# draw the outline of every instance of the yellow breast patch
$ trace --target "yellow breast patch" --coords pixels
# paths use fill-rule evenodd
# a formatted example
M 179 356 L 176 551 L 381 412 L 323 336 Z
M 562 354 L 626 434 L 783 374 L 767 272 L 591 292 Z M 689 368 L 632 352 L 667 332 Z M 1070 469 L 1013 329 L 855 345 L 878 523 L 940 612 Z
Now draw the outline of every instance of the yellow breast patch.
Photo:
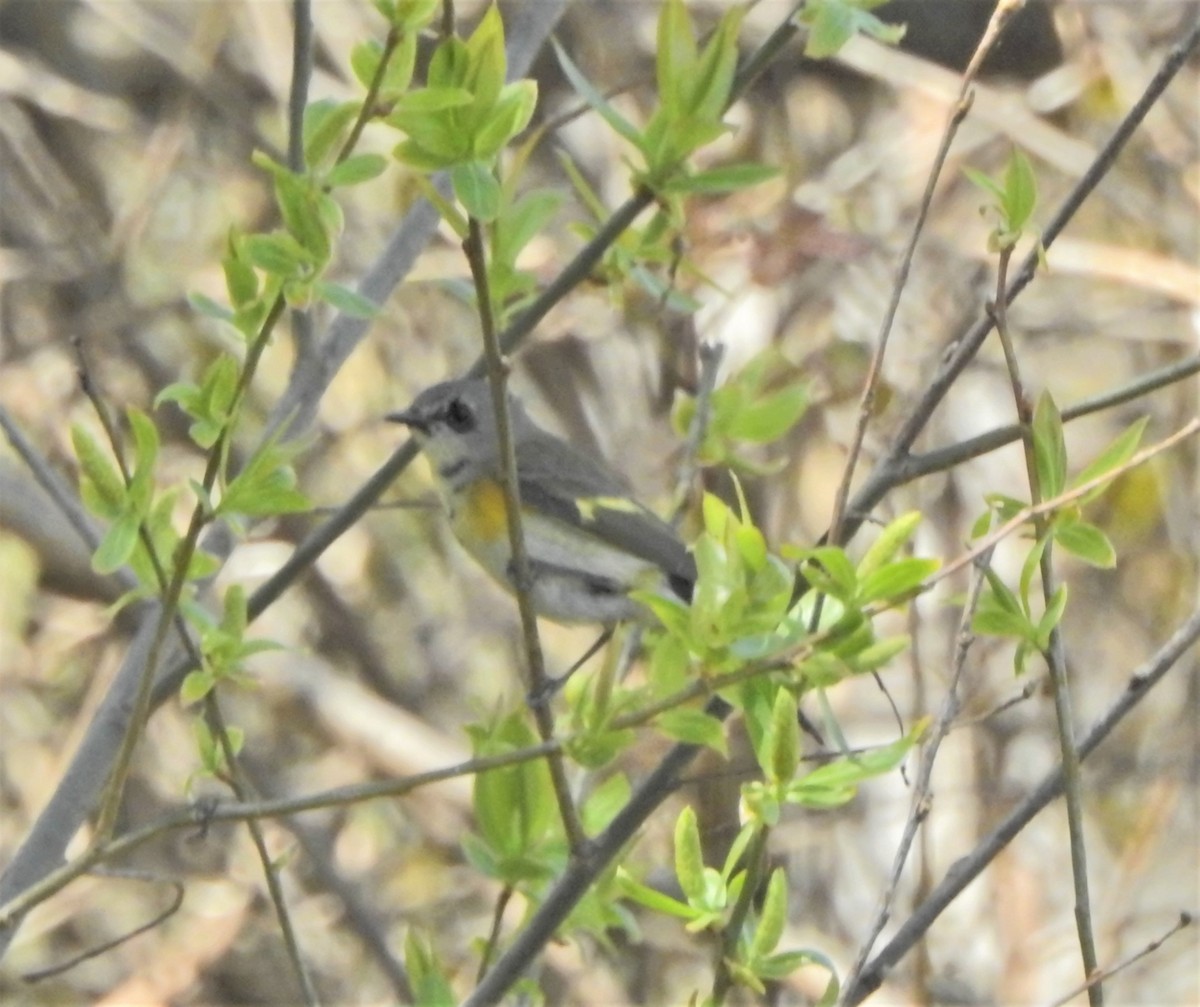
M 498 538 L 507 541 L 508 532 L 505 501 L 503 489 L 497 481 L 485 478 L 479 480 L 463 491 L 456 507 L 455 522 L 459 536 L 470 542 L 489 543 Z

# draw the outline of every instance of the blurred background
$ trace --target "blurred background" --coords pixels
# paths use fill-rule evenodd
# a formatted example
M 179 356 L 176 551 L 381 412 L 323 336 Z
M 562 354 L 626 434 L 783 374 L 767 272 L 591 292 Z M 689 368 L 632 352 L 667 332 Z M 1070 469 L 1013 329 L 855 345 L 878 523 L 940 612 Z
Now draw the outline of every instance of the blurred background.
M 756 457 L 774 469 L 745 487 L 770 544 L 810 544 L 826 529 L 870 356 L 935 152 L 990 3 L 920 0 L 887 4 L 884 15 L 911 25 L 898 51 L 857 39 L 835 60 L 813 64 L 793 45 L 729 113 L 733 130 L 701 157 L 706 165 L 754 159 L 780 167 L 775 181 L 689 206 L 678 287 L 698 305 L 692 315 L 672 311 L 636 283 L 585 285 L 555 310 L 515 358 L 514 385 L 543 423 L 608 458 L 652 506 L 669 509 L 681 442 L 668 417 L 678 394 L 694 390 L 699 341 L 724 345 L 723 377 L 769 346 L 810 383 L 812 406 L 792 432 Z M 220 258 L 229 230 L 275 226 L 269 182 L 248 160 L 255 149 L 283 157 L 292 37 L 291 6 L 275 0 L 187 4 L 133 0 L 4 0 L 0 15 L 0 405 L 66 481 L 76 483 L 70 424 L 98 425 L 78 382 L 73 339 L 82 342 L 107 402 L 146 408 L 165 384 L 198 374 L 229 337 L 187 305 L 190 292 L 223 298 Z M 286 649 L 254 659 L 254 686 L 226 696 L 229 718 L 246 729 L 248 763 L 281 795 L 441 767 L 468 753 L 463 725 L 521 701 L 516 608 L 454 544 L 420 462 L 254 626 Z M 895 327 L 862 469 L 869 472 L 951 342 L 982 314 L 995 286 L 981 192 L 962 175 L 965 165 L 995 176 L 1018 144 L 1037 172 L 1042 223 L 1070 190 L 1200 10 L 1195 2 L 1033 2 L 985 72 L 940 180 Z M 1049 255 L 1049 265 L 1010 312 L 1028 382 L 1065 407 L 1197 354 L 1200 134 L 1194 57 Z M 56 978 L 30 985 L 20 977 L 137 926 L 170 900 L 164 882 L 93 878 L 74 885 L 29 916 L 0 971 L 0 997 L 9 1003 L 280 1003 L 288 967 L 245 831 L 218 827 L 144 847 L 130 866 L 187 884 L 183 909 L 159 927 Z M 364 933 L 397 951 L 410 924 L 428 928 L 466 990 L 497 892 L 462 859 L 470 787 L 461 782 L 305 817 L 308 844 L 266 822 L 319 989 L 329 1003 L 377 1004 L 395 996 L 385 955 Z M 116 589 L 90 572 L 86 553 L 6 442 L 0 445 L 0 853 L 5 863 L 45 803 L 127 648 L 126 629 L 107 612 Z M 1086 811 L 1100 959 L 1107 964 L 1139 950 L 1200 901 L 1200 692 L 1193 653 L 1086 764 Z M 1195 440 L 1124 476 L 1090 513 L 1117 544 L 1119 567 L 1101 572 L 1062 560 L 1072 597 L 1064 628 L 1079 724 L 1091 724 L 1196 603 L 1200 527 Z M 873 1001 L 971 1004 L 1046 1003 L 1079 981 L 1065 819 L 1058 803 L 1035 821 L 941 919 Z M 473 362 L 480 345 L 457 240 L 443 228 L 332 381 L 298 464 L 299 483 L 319 507 L 338 507 L 401 442 L 380 416 Z M 949 737 L 935 777 L 935 803 L 899 896 L 895 921 L 1058 761 L 1053 710 L 1038 661 L 1017 681 L 1009 646 L 981 639 L 968 667 L 961 724 Z M 846 969 L 872 916 L 909 803 L 909 790 L 895 773 L 837 812 L 791 814 L 773 836 L 773 850 L 792 880 L 792 919 L 783 945 L 817 947 Z M 524 265 L 548 282 L 580 244 L 570 225 L 585 218 L 558 161 L 565 151 L 611 208 L 629 193 L 623 144 L 580 106 L 548 52 L 535 61 L 540 122 L 565 117 L 530 161 L 526 183 L 563 192 L 564 213 L 527 251 Z M 674 923 L 646 919 L 643 940 L 618 950 L 553 946 L 541 977 L 552 1003 L 680 1002 L 709 975 L 707 951 Z M 556 34 L 581 68 L 634 121 L 651 113 L 657 4 L 635 0 L 572 3 Z M 950 558 L 961 552 L 987 492 L 1026 493 L 1021 452 L 1014 446 L 893 491 L 875 516 L 923 512 L 920 552 Z M 965 581 L 956 581 L 885 624 L 915 634 L 915 648 L 883 676 L 907 723 L 941 704 Z M 199 780 L 191 713 L 170 702 L 151 721 L 126 806 L 130 825 L 215 785 Z M 401 169 L 342 193 L 346 224 L 334 277 L 352 286 L 376 258 L 418 192 Z M 990 342 L 938 411 L 917 448 L 933 450 L 1014 420 L 1000 347 Z M 313 99 L 356 97 L 348 52 L 385 29 L 368 2 L 315 3 Z M 1155 442 L 1197 413 L 1195 377 L 1068 426 L 1068 450 L 1077 469 L 1140 415 Z M 1187 931 L 1111 983 L 1112 1003 L 1200 1003 L 1200 949 Z M 253 527 L 220 576 L 252 589 L 279 566 L 320 514 Z M 829 698 L 851 744 L 889 742 L 900 733 L 885 696 L 868 680 L 841 685 Z M 261 422 L 285 391 L 304 334 L 295 328 L 270 346 L 251 393 Z M 161 408 L 164 476 L 178 480 L 198 471 L 181 414 Z M 542 625 L 552 669 L 563 670 L 591 643 L 592 631 Z M 747 54 L 788 14 L 788 3 L 752 4 L 742 33 Z M 637 847 L 639 857 L 668 864 L 672 814 L 659 815 Z M 804 1004 L 821 986 L 802 972 L 779 1002 Z M 1007 543 L 997 567 L 1015 577 L 1026 544 Z M 362 147 L 389 154 L 396 135 L 368 128 Z M 628 772 L 642 773 L 664 750 L 647 740 Z M 699 24 L 714 24 L 725 3 L 691 3 Z M 482 5 L 459 0 L 457 17 L 472 24 Z

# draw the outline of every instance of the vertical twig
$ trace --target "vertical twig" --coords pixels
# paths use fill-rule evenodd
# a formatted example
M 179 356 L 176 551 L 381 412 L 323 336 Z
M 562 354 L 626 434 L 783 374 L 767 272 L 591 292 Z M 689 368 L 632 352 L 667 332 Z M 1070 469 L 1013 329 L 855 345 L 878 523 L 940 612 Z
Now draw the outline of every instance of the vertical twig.
M 1079 757 L 1075 746 L 1075 730 L 1065 652 L 1060 626 L 1056 624 L 1051 630 L 1044 656 L 1048 666 L 1062 760 L 1075 905 L 1074 914 L 1086 982 L 1097 973 L 1098 964 L 1091 912 L 1082 803 L 1082 782 Z M 997 278 L 997 299 L 993 309 L 996 331 L 1002 345 L 1019 423 L 1022 429 L 1022 441 L 1032 504 L 1037 507 L 1044 496 L 1038 473 L 1033 436 L 1033 412 L 1025 389 L 1007 321 L 1007 308 L 1004 295 L 1007 287 L 1007 270 L 1014 249 L 1010 244 L 1000 252 Z M 1053 539 L 1047 541 L 1039 558 L 1044 604 L 1049 607 L 1056 592 L 1056 580 L 1052 557 Z M 1090 1007 L 1103 1007 L 1103 986 L 1097 981 L 1087 986 Z M 1041 541 L 1047 537 L 1050 521 L 1046 516 L 1038 514 L 1033 518 L 1036 540 Z
M 507 395 L 507 367 L 495 331 L 482 228 L 476 219 L 468 218 L 468 234 L 463 245 L 475 285 L 489 380 L 492 392 L 501 458 L 507 526 L 511 550 L 512 579 L 521 622 L 528 666 L 527 692 L 531 699 L 530 705 L 542 739 L 549 742 L 554 736 L 553 716 L 546 701 L 548 679 L 531 595 L 532 581 L 522 522 L 518 469 Z M 561 752 L 556 751 L 546 757 L 567 840 L 573 855 L 577 855 L 587 840 L 572 799 Z

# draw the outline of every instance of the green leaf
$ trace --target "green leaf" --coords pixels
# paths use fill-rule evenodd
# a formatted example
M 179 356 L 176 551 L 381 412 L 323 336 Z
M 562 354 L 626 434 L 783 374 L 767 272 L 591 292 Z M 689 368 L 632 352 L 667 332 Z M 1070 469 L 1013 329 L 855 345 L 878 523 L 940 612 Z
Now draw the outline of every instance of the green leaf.
M 295 489 L 295 474 L 288 462 L 295 452 L 294 448 L 284 448 L 269 442 L 258 450 L 226 488 L 217 509 L 217 515 L 239 515 L 251 517 L 271 516 L 308 510 L 310 506 L 307 496 Z
M 313 255 L 290 234 L 284 233 L 249 235 L 240 240 L 240 251 L 247 262 L 268 272 L 284 278 L 296 277 L 308 272 L 315 261 Z
M 963 172 L 969 181 L 992 198 L 997 206 L 1001 205 L 1004 200 L 1004 191 L 998 183 L 986 174 L 970 167 L 963 167 Z
M 628 897 L 652 911 L 685 919 L 695 918 L 695 912 L 692 907 L 636 880 L 622 866 L 618 871 L 617 880 L 621 891 Z
M 234 315 L 233 311 L 227 306 L 201 293 L 193 292 L 186 295 L 188 303 L 198 314 L 224 322 L 232 322 Z
M 359 113 L 362 105 L 358 102 L 339 102 L 332 99 L 324 99 L 309 104 L 304 111 L 303 134 L 304 162 L 311 169 L 322 164 L 347 135 L 351 125 Z
M 1035 460 L 1042 499 L 1050 499 L 1061 495 L 1066 486 L 1067 457 L 1061 416 L 1049 392 L 1043 392 L 1039 398 L 1035 408 L 1032 427 Z
M 404 959 L 411 987 L 413 1002 L 426 1007 L 451 1007 L 458 1001 L 430 940 L 420 937 L 414 927 L 410 928 L 405 940 Z
M 911 638 L 907 635 L 902 634 L 873 643 L 856 652 L 849 658 L 855 670 L 860 673 L 883 667 L 900 654 L 908 650 L 911 645 Z
M 92 567 L 99 574 L 109 574 L 122 567 L 130 558 L 138 541 L 140 518 L 136 513 L 128 512 L 122 514 L 109 528 L 92 559 Z
M 382 46 L 377 40 L 369 39 L 355 45 L 351 50 L 350 63 L 352 71 L 360 85 L 365 89 L 369 88 L 376 75 L 383 52 Z
M 766 893 L 749 949 L 749 959 L 756 963 L 773 951 L 781 939 L 787 920 L 787 881 L 785 873 L 782 868 L 776 868 L 772 872 L 766 888 Z
M 656 723 L 665 735 L 677 741 L 709 747 L 722 754 L 727 754 L 727 742 L 721 722 L 698 709 L 680 707 L 665 712 L 656 719 Z
M 864 605 L 877 600 L 897 600 L 920 586 L 940 568 L 939 560 L 913 557 L 895 561 L 861 579 L 856 596 L 859 602 Z
M 1020 231 L 1027 227 L 1034 211 L 1037 197 L 1036 180 L 1029 160 L 1020 149 L 1014 148 L 1006 168 L 1004 208 L 1006 213 L 1008 226 L 1013 230 Z
M 466 43 L 452 35 L 447 37 L 435 48 L 427 74 L 427 83 L 430 88 L 465 88 L 470 64 L 470 58 Z
M 768 781 L 775 783 L 783 783 L 792 780 L 798 767 L 800 747 L 796 700 L 786 689 L 780 688 L 776 694 L 765 752 L 762 756 L 761 764 Z
M 326 263 L 331 253 L 331 235 L 326 226 L 327 221 L 321 209 L 321 195 L 312 179 L 289 172 L 276 172 L 274 182 L 276 202 L 280 209 L 286 231 L 295 238 L 299 245 L 311 254 L 311 262 Z
M 656 71 L 659 99 L 664 109 L 675 115 L 684 115 L 683 96 L 692 79 L 698 55 L 693 26 L 685 5 L 681 0 L 668 0 L 661 7 L 657 28 L 656 50 L 657 54 Z
M 395 0 L 395 11 L 393 22 L 396 26 L 404 29 L 410 33 L 415 33 L 427 26 L 442 7 L 443 0 Z
M 566 78 L 587 104 L 601 116 L 615 132 L 634 146 L 640 148 L 643 140 L 641 133 L 613 107 L 587 79 L 556 39 L 552 37 L 551 41 L 557 58 Z
M 148 506 L 154 468 L 157 458 L 159 446 L 158 430 L 152 420 L 143 412 L 135 407 L 129 407 L 126 412 L 134 437 L 134 471 L 130 488 L 130 496 L 142 506 Z
M 1103 569 L 1110 569 L 1116 566 L 1116 554 L 1112 543 L 1102 530 L 1095 525 L 1082 520 L 1057 521 L 1053 530 L 1054 540 L 1068 552 L 1092 566 Z
M 503 22 L 496 4 L 490 4 L 466 44 L 466 49 L 469 67 L 467 81 L 479 107 L 487 107 L 495 102 L 504 84 L 506 73 L 506 61 Z
M 387 166 L 387 161 L 382 155 L 366 153 L 349 157 L 329 171 L 325 177 L 326 184 L 334 188 L 359 184 L 381 175 Z
M 497 219 L 493 253 L 499 259 L 509 262 L 515 262 L 518 255 L 549 222 L 562 206 L 563 198 L 559 193 L 543 190 L 534 190 L 523 196 Z
M 674 861 L 677 878 L 685 895 L 691 903 L 698 904 L 704 899 L 704 867 L 697 821 L 695 812 L 689 804 L 682 809 L 676 823 L 674 835 Z
M 1033 634 L 1033 626 L 1023 612 L 1015 612 L 996 602 L 996 595 L 987 592 L 981 599 L 972 622 L 972 630 L 978 634 L 1019 639 L 1027 639 Z
M 501 188 L 493 172 L 487 165 L 477 161 L 454 166 L 451 170 L 451 179 L 455 194 L 470 216 L 481 222 L 488 223 L 495 219 L 501 209 Z
M 727 107 L 736 69 L 738 32 L 745 12 L 742 6 L 730 6 L 695 62 L 695 69 L 685 83 L 686 113 L 692 120 L 718 122 Z
M 614 772 L 589 794 L 581 810 L 581 821 L 588 835 L 597 835 L 610 824 L 612 820 L 628 801 L 631 790 L 628 778 L 623 772 Z
M 847 41 L 856 33 L 866 34 L 886 44 L 894 44 L 904 37 L 905 26 L 888 24 L 861 7 L 868 6 L 860 0 L 809 0 L 800 17 L 809 24 L 810 30 L 805 49 L 805 55 L 812 59 L 827 58 L 836 54 Z
M 869 548 L 858 565 L 857 571 L 860 578 L 872 573 L 887 565 L 910 541 L 922 519 L 922 515 L 917 511 L 911 511 L 901 515 L 889 523 L 879 534 Z
M 678 174 L 662 186 L 662 192 L 673 194 L 691 194 L 695 193 L 718 194 L 752 187 L 777 176 L 780 170 L 776 167 L 753 163 L 743 163 L 686 174 Z
M 123 510 L 127 498 L 127 491 L 123 478 L 108 454 L 102 449 L 85 428 L 74 423 L 71 428 L 72 443 L 81 468 L 81 495 L 87 507 L 101 517 L 114 518 Z
M 185 705 L 200 701 L 215 687 L 215 678 L 210 671 L 198 669 L 187 674 L 180 687 L 180 700 Z
M 1069 592 L 1066 584 L 1061 584 L 1054 593 L 1036 629 L 1036 642 L 1039 650 L 1044 652 L 1048 649 L 1051 633 L 1059 624 L 1065 611 Z
M 1143 416 L 1128 427 L 1094 460 L 1070 483 L 1072 487 L 1081 486 L 1108 473 L 1114 473 L 1132 457 L 1141 441 L 1149 416 Z M 1106 487 L 1101 485 L 1087 494 L 1080 500 L 1080 505 L 1086 504 L 1101 494 Z
M 729 422 L 726 433 L 731 437 L 756 443 L 768 443 L 779 438 L 798 421 L 808 405 L 808 391 L 806 386 L 796 383 L 760 399 L 734 413 Z
M 379 306 L 368 298 L 339 283 L 328 281 L 319 281 L 314 288 L 320 298 L 344 314 L 357 318 L 375 318 L 379 313 Z
M 537 86 L 534 80 L 524 79 L 505 86 L 486 120 L 476 134 L 473 143 L 473 152 L 476 158 L 489 161 L 511 140 L 525 129 L 532 117 L 537 102 Z

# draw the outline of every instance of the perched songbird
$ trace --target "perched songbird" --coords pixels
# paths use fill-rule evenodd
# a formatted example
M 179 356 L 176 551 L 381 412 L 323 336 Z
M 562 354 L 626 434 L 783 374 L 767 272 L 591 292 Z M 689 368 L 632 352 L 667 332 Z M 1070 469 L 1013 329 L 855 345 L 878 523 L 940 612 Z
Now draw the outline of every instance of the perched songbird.
M 669 591 L 689 601 L 696 577 L 695 561 L 673 528 L 631 497 L 621 480 L 607 466 L 533 423 L 516 396 L 508 395 L 533 607 L 538 614 L 560 622 L 609 624 L 645 615 L 647 610 L 628 596 L 633 589 Z M 512 557 L 505 504 L 501 451 L 491 390 L 485 380 L 455 380 L 436 385 L 421 393 L 408 409 L 387 415 L 387 419 L 410 427 L 432 466 L 457 539 L 503 587 L 513 590 Z

